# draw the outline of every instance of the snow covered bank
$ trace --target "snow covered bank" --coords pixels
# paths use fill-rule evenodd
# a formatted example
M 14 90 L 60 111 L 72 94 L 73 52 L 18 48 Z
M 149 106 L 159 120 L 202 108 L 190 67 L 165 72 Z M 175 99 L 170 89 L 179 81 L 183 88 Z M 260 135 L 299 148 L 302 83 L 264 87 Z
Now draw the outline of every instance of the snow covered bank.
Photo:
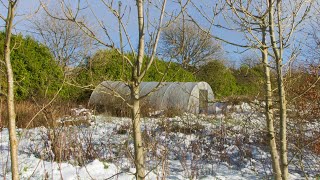
M 144 118 L 143 123 L 143 132 L 146 151 L 146 160 L 149 173 L 147 179 L 159 179 L 163 177 L 169 179 L 269 179 L 271 175 L 271 159 L 265 139 L 264 130 L 265 121 L 263 115 L 246 104 L 232 107 L 228 114 L 221 114 L 214 116 L 196 116 L 189 114 L 173 118 Z M 43 179 L 47 178 L 60 179 L 133 179 L 135 170 L 132 159 L 133 145 L 131 134 L 131 120 L 127 118 L 106 117 L 90 115 L 92 119 L 91 126 L 80 126 L 60 127 L 52 130 L 42 127 L 25 130 L 19 129 L 18 134 L 21 139 L 19 146 L 19 166 L 22 179 Z M 289 170 L 291 179 L 305 179 L 305 175 L 315 179 L 320 173 L 320 157 L 305 149 L 298 153 L 292 150 L 289 154 L 290 165 Z M 8 130 L 4 129 L 0 133 L 0 178 L 10 178 L 10 164 L 8 140 Z M 313 124 L 309 128 L 317 125 Z

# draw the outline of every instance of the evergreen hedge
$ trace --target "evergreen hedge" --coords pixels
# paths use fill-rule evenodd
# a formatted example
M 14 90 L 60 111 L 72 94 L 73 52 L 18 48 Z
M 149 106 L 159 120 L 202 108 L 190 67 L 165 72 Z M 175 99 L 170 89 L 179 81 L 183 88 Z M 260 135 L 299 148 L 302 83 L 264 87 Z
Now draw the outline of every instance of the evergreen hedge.
M 13 69 L 15 85 L 15 98 L 18 100 L 24 100 L 33 97 L 37 97 L 41 98 L 53 96 L 62 85 L 63 76 L 63 72 L 55 61 L 48 48 L 35 40 L 31 36 L 24 37 L 21 35 L 14 35 L 11 40 L 12 44 L 11 61 Z M 1 78 L 0 80 L 4 91 L 6 88 L 6 78 L 5 73 L 1 73 Z M 3 47 L 4 45 L 5 34 L 2 32 L 0 35 L 0 46 Z M 2 64 L 1 68 L 1 72 L 5 72 L 5 68 Z M 0 51 L 1 60 L 3 60 L 3 51 Z

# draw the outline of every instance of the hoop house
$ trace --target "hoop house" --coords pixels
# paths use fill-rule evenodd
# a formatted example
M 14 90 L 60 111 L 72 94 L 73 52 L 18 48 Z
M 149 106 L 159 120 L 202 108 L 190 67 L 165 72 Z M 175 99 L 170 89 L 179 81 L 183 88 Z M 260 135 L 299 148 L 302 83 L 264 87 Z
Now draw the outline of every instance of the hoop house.
M 209 84 L 205 82 L 163 82 L 156 88 L 159 82 L 142 82 L 140 86 L 140 96 L 148 95 L 143 99 L 142 104 L 147 105 L 143 108 L 149 108 L 155 111 L 169 110 L 172 109 L 179 110 L 183 112 L 196 113 L 194 114 L 203 113 L 214 113 L 214 103 L 213 105 L 214 96 L 213 92 Z M 103 109 L 108 111 L 108 107 L 120 106 L 125 106 L 125 102 L 129 102 L 130 98 L 130 89 L 125 83 L 117 81 L 105 81 L 98 85 L 95 89 L 90 97 L 89 104 L 98 107 L 107 107 Z

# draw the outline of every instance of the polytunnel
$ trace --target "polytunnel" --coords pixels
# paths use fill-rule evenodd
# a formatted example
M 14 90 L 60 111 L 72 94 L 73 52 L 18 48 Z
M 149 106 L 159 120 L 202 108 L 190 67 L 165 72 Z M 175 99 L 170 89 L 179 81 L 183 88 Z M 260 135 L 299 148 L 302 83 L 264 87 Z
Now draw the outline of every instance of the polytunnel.
M 142 100 L 143 105 L 141 111 L 147 108 L 152 110 L 155 112 L 159 112 L 167 110 L 178 110 L 182 112 L 187 112 L 196 114 L 201 113 L 214 113 L 214 103 L 213 105 L 214 96 L 213 92 L 209 84 L 205 82 L 161 82 L 158 87 L 159 82 L 142 82 L 140 85 L 140 96 L 143 96 L 149 93 L 151 93 Z M 125 104 L 129 102 L 130 96 L 130 90 L 128 86 L 123 82 L 117 81 L 104 81 L 96 87 L 90 97 L 89 104 L 105 111 L 110 111 L 111 108 L 127 106 Z

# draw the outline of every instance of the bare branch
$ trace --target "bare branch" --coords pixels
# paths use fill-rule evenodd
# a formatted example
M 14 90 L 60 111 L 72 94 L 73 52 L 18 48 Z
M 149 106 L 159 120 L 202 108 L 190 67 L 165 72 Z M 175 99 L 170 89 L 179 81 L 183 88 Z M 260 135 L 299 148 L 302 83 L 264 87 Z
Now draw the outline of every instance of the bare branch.
M 6 18 L 2 15 L 0 13 L 0 18 L 4 21 L 6 21 Z
M 150 59 L 146 67 L 143 71 L 139 76 L 138 78 L 140 82 L 142 80 L 146 73 L 149 69 L 151 66 L 154 60 L 157 49 L 158 42 L 160 37 L 160 34 L 162 29 L 161 27 L 164 15 L 166 4 L 166 2 L 168 1 L 164 0 L 162 6 L 162 8 L 159 22 L 158 27 L 158 28 L 152 52 Z

